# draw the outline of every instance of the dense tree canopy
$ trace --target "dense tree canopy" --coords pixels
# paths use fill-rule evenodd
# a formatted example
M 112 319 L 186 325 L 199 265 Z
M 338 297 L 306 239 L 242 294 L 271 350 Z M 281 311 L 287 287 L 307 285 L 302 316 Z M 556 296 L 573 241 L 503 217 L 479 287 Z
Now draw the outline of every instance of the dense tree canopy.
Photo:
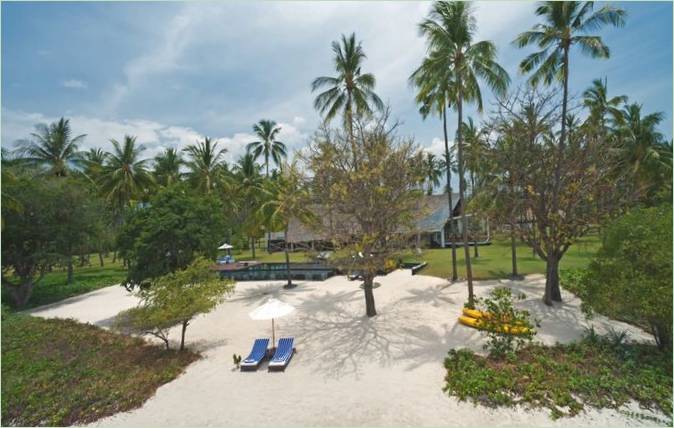
M 119 235 L 118 244 L 120 255 L 127 260 L 129 269 L 127 283 L 129 287 L 142 284 L 152 279 L 186 267 L 198 256 L 214 258 L 218 247 L 224 236 L 226 227 L 221 204 L 217 196 L 194 194 L 183 184 L 177 184 L 161 190 L 151 198 L 147 207 L 138 207 L 128 212 Z

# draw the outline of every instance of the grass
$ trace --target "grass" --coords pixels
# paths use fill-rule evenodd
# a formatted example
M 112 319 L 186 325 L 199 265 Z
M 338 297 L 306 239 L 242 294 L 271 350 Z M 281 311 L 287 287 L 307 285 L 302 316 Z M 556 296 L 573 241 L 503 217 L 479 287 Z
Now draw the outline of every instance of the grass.
M 510 406 L 519 404 L 548 409 L 552 418 L 576 415 L 586 407 L 618 409 L 630 400 L 635 400 L 644 408 L 658 410 L 669 417 L 670 421 L 662 421 L 649 415 L 629 415 L 671 424 L 672 406 L 672 354 L 658 350 L 655 346 L 642 344 L 630 344 L 592 335 L 578 343 L 548 347 L 540 345 L 529 345 L 507 359 L 479 356 L 468 350 L 451 350 L 445 362 L 447 372 L 444 391 L 461 399 L 489 406 Z
M 506 278 L 511 274 L 511 255 L 510 240 L 498 238 L 493 240 L 491 245 L 479 247 L 479 257 L 474 259 L 474 249 L 470 247 L 474 279 L 483 279 Z M 427 265 L 419 274 L 447 278 L 451 276 L 451 249 L 425 249 L 420 256 L 410 253 L 403 257 L 403 262 L 414 262 L 427 261 Z M 583 268 L 587 266 L 600 245 L 599 238 L 595 236 L 589 236 L 582 239 L 568 250 L 561 261 L 560 268 L 564 270 Z M 532 254 L 531 248 L 520 243 L 517 247 L 519 273 L 523 275 L 535 273 L 545 273 L 545 262 Z M 269 254 L 263 249 L 256 251 L 256 260 L 263 262 L 285 262 L 284 253 L 280 252 Z M 465 278 L 464 252 L 462 248 L 457 248 L 457 262 L 458 274 L 460 278 Z M 310 260 L 307 254 L 300 252 L 291 253 L 291 262 L 302 262 Z M 233 253 L 236 259 L 243 260 L 253 260 L 250 250 Z
M 199 358 L 197 354 L 187 351 L 167 351 L 158 346 L 150 345 L 141 339 L 118 335 L 88 324 L 81 324 L 72 320 L 44 319 L 19 314 L 3 315 L 2 354 L 2 379 L 1 390 L 2 416 L 1 421 L 3 426 L 31 426 L 42 425 L 63 426 L 88 423 L 105 416 L 138 407 L 156 392 L 156 388 L 178 377 L 187 365 Z
M 479 258 L 474 258 L 474 249 L 470 247 L 470 252 L 474 279 L 484 279 L 505 278 L 509 276 L 512 270 L 510 241 L 505 239 L 494 239 L 491 245 L 479 246 Z M 426 261 L 428 265 L 419 274 L 447 278 L 451 276 L 451 249 L 446 249 L 430 249 L 424 250 L 421 256 L 411 254 L 403 258 L 403 262 Z M 599 238 L 594 235 L 583 238 L 569 249 L 562 259 L 560 266 L 561 270 L 582 268 L 587 266 L 600 245 Z M 545 262 L 533 254 L 531 248 L 520 243 L 517 247 L 517 258 L 518 272 L 523 275 L 535 273 L 545 273 Z M 459 278 L 465 278 L 464 248 L 457 248 L 457 265 Z
M 99 266 L 98 256 L 91 255 L 91 266 L 80 267 L 76 265 L 74 269 L 74 279 L 72 284 L 67 284 L 67 274 L 65 269 L 59 269 L 45 275 L 38 285 L 34 287 L 33 293 L 24 309 L 48 304 L 105 287 L 118 284 L 126 277 L 126 270 L 119 259 L 114 264 L 111 257 L 104 258 L 104 267 Z M 3 287 L 2 292 L 2 304 L 12 306 L 13 304 L 11 297 Z

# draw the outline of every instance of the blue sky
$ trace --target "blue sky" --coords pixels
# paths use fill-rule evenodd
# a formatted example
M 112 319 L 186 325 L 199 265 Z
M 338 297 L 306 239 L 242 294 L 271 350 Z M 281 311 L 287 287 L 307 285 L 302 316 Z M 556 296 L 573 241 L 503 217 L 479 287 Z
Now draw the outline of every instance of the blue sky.
M 35 123 L 51 121 L 61 116 L 69 117 L 75 132 L 88 134 L 82 148 L 100 146 L 109 149 L 109 138 L 121 139 L 125 133 L 134 134 L 147 147 L 146 156 L 153 156 L 164 147 L 183 147 L 206 135 L 219 139 L 229 150 L 229 160 L 236 159 L 252 139 L 251 125 L 263 117 L 278 121 L 284 128 L 281 138 L 294 149 L 304 146 L 321 119 L 312 107 L 311 80 L 317 76 L 333 74 L 330 42 L 344 33 L 356 32 L 368 56 L 363 68 L 377 76 L 377 93 L 391 105 L 393 116 L 402 122 L 401 133 L 414 136 L 418 143 L 437 153 L 441 152 L 441 126 L 435 119 L 420 120 L 407 79 L 425 53 L 424 41 L 418 36 L 416 24 L 427 14 L 430 2 L 296 2 L 158 3 L 108 2 L 38 3 L 3 2 L 2 6 L 2 146 L 10 148 L 16 139 L 26 137 Z M 626 3 L 614 2 L 628 11 L 627 25 L 623 29 L 607 28 L 598 31 L 613 53 L 609 60 L 590 60 L 575 50 L 572 56 L 571 93 L 578 95 L 596 78 L 607 77 L 610 96 L 624 94 L 644 105 L 645 112 L 662 111 L 665 115 L 662 132 L 672 138 L 672 3 Z M 536 22 L 534 2 L 475 2 L 479 30 L 477 38 L 494 40 L 499 50 L 499 60 L 512 76 L 514 86 L 525 80 L 517 71 L 517 65 L 528 51 L 514 48 L 509 42 Z M 454 134 L 456 117 L 452 113 L 450 133 Z

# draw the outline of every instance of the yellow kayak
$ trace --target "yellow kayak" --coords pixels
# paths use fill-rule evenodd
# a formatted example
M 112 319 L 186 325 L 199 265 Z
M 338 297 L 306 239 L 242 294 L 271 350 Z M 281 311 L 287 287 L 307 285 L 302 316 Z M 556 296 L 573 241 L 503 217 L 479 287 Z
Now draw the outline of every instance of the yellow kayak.
M 488 312 L 480 311 L 475 309 L 465 308 L 464 306 L 463 310 L 463 314 L 468 317 L 477 319 L 478 320 L 487 320 L 491 318 L 491 314 Z M 514 323 L 516 326 L 522 322 L 518 321 Z
M 481 319 L 479 319 L 463 315 L 459 317 L 459 322 L 465 325 L 479 329 L 486 329 L 486 323 Z M 526 334 L 530 332 L 530 329 L 526 328 L 527 327 L 512 326 L 508 324 L 501 324 L 499 328 L 500 331 L 507 334 Z

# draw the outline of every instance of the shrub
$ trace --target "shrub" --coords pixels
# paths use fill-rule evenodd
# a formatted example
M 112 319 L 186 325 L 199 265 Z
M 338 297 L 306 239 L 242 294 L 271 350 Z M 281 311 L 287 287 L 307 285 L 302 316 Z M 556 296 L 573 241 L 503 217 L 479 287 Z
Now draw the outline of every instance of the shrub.
M 619 333 L 604 337 L 590 334 L 578 343 L 548 347 L 531 343 L 518 350 L 505 360 L 491 356 L 482 357 L 469 350 L 450 350 L 444 364 L 447 371 L 443 391 L 462 400 L 467 400 L 487 406 L 511 406 L 519 404 L 531 407 L 548 409 L 552 418 L 576 415 L 586 407 L 618 409 L 632 400 L 644 408 L 660 411 L 670 418 L 672 413 L 672 355 L 651 345 L 626 343 Z
M 187 326 L 196 315 L 209 312 L 215 308 L 234 287 L 232 282 L 219 279 L 215 273 L 209 269 L 209 264 L 204 258 L 199 258 L 185 269 L 154 279 L 150 286 L 140 290 L 137 294 L 141 299 L 139 306 L 122 312 L 115 319 L 115 328 L 122 331 L 155 336 L 163 341 L 168 350 L 169 342 L 168 336 L 170 328 L 177 325 L 182 325 L 180 350 L 184 350 L 185 336 Z
M 672 206 L 666 206 L 633 210 L 615 221 L 605 228 L 602 238 L 602 246 L 577 285 L 579 296 L 583 301 L 583 309 L 589 317 L 595 312 L 639 325 L 650 330 L 659 347 L 671 349 L 672 345 Z
M 478 307 L 490 315 L 483 321 L 488 340 L 484 347 L 494 357 L 503 357 L 511 354 L 522 346 L 530 341 L 535 333 L 528 311 L 514 308 L 514 299 L 522 300 L 526 297 L 523 293 L 513 294 L 510 288 L 500 287 L 492 290 L 487 298 L 477 300 Z M 504 324 L 510 325 L 509 329 L 517 329 L 523 332 L 515 334 L 510 330 L 504 329 Z

